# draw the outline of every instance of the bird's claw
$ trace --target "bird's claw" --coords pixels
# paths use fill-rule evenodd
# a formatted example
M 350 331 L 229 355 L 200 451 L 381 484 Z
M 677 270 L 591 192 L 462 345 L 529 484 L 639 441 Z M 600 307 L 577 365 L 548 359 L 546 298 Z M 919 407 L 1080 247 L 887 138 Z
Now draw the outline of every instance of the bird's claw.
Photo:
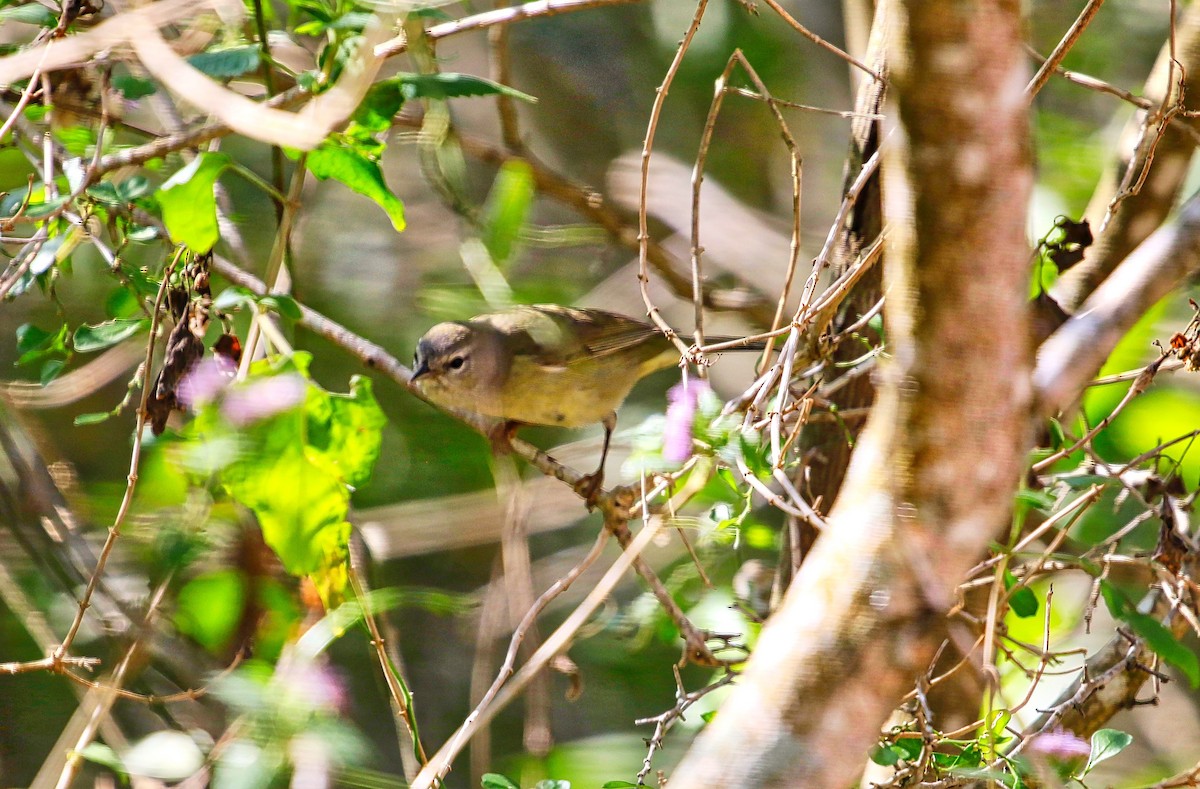
M 584 476 L 577 482 L 573 486 L 574 491 L 584 499 L 588 512 L 594 511 L 603 490 L 602 486 L 603 480 L 603 471 L 598 471 Z
M 503 421 L 490 428 L 487 434 L 487 438 L 495 455 L 500 456 L 511 454 L 513 450 L 512 441 L 521 423 L 512 421 Z

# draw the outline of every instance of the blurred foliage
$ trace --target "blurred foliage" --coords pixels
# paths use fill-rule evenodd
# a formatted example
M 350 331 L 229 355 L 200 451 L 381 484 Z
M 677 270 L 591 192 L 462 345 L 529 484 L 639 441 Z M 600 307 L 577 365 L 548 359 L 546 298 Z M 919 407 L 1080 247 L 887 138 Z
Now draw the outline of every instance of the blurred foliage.
M 5 228 L 1 359 L 20 377 L 45 388 L 126 344 L 147 341 L 153 304 L 178 252 L 186 262 L 213 249 L 260 272 L 286 260 L 295 293 L 259 296 L 214 277 L 204 347 L 271 321 L 267 358 L 220 372 L 205 396 L 188 401 L 159 437 L 147 435 L 116 577 L 140 601 L 154 584 L 171 581 L 163 616 L 169 668 L 138 678 L 139 693 L 203 685 L 210 695 L 189 713 L 118 703 L 116 718 L 138 733 L 126 750 L 94 742 L 81 753 L 93 769 L 173 783 L 204 767 L 219 789 L 275 786 L 329 778 L 357 785 L 395 784 L 402 752 L 362 608 L 389 613 L 388 635 L 414 687 L 426 745 L 442 742 L 467 711 L 480 601 L 495 557 L 491 546 L 395 560 L 371 574 L 376 590 L 358 598 L 349 587 L 347 558 L 354 508 L 475 491 L 490 485 L 485 440 L 377 377 L 326 340 L 295 326 L 303 302 L 406 360 L 425 326 L 513 303 L 574 302 L 623 265 L 629 254 L 538 190 L 537 168 L 551 167 L 566 180 L 594 186 L 597 204 L 622 204 L 601 189 L 614 158 L 641 146 L 651 101 L 694 7 L 664 2 L 533 20 L 510 28 L 508 85 L 498 81 L 480 42 L 443 41 L 429 64 L 416 58 L 376 79 L 348 123 L 311 152 L 279 151 L 238 137 L 90 177 L 89 163 L 168 133 L 159 114 L 169 92 L 134 63 L 113 58 L 65 74 L 87 84 L 81 107 L 70 107 L 65 75 L 53 109 L 35 97 L 19 117 L 63 150 L 60 168 L 43 178 L 42 140 L 30 141 L 20 126 L 0 140 L 0 217 L 22 220 Z M 695 491 L 687 508 L 669 517 L 700 561 L 676 553 L 662 559 L 665 589 L 698 626 L 729 635 L 733 656 L 752 650 L 770 601 L 786 523 L 733 469 L 741 463 L 764 484 L 772 478 L 771 446 L 705 384 L 663 400 L 665 374 L 641 385 L 623 411 L 624 438 L 634 445 L 623 475 L 683 471 L 673 485 Z M 676 704 L 679 629 L 650 592 L 624 586 L 571 651 L 586 695 L 578 702 L 552 701 L 556 744 L 543 754 L 524 753 L 518 712 L 506 712 L 495 726 L 489 789 L 631 786 L 647 750 L 630 723 Z M 1081 450 L 1053 465 L 1044 489 L 1022 490 L 1012 536 L 995 577 L 1007 637 L 1027 643 L 1066 640 L 1078 631 L 1086 602 L 1050 604 L 1049 583 L 1023 575 L 1017 535 L 1100 484 L 1097 501 L 1050 532 L 1063 548 L 1052 557 L 1094 579 L 1110 539 L 1129 555 L 1153 550 L 1163 522 L 1120 479 L 1090 473 Z M 716 76 L 736 46 L 779 98 L 846 110 L 852 97 L 845 63 L 802 42 L 778 17 L 714 3 L 671 90 L 656 149 L 691 163 Z M 202 73 L 245 90 L 325 92 L 352 63 L 375 6 L 344 0 L 287 0 L 234 28 L 209 30 L 187 61 Z M 1044 241 L 1030 278 L 1033 295 L 1051 288 L 1061 268 L 1066 218 L 1080 219 L 1128 112 L 1112 99 L 1052 80 L 1034 112 L 1039 177 L 1030 233 Z M 97 534 L 114 521 L 122 495 L 138 398 L 154 372 L 126 372 L 72 404 L 24 417 L 48 460 L 68 469 L 67 503 Z M 705 173 L 739 200 L 786 223 L 791 194 L 778 130 L 761 103 L 730 98 L 716 126 Z M 38 673 L 0 681 L 0 763 L 6 784 L 28 784 L 74 705 L 60 678 Z M 1109 3 L 1065 64 L 1131 89 L 1141 84 L 1167 29 L 1160 16 L 1135 3 Z M 1123 463 L 1200 424 L 1200 394 L 1182 372 L 1134 400 L 1092 444 L 1109 463 Z M 786 109 L 804 152 L 804 256 L 814 252 L 839 199 L 847 120 Z M 987 770 L 1007 742 L 1010 711 L 988 708 L 976 733 L 942 741 L 930 761 L 946 774 L 1020 785 L 1036 765 L 1017 761 Z M 0 606 L 0 662 L 39 656 L 21 623 L 44 614 L 60 632 L 73 612 L 73 584 L 53 588 L 26 562 L 4 560 L 32 604 Z M 1200 680 L 1195 651 L 1133 606 L 1146 584 L 1105 580 L 1098 587 L 1106 608 L 1194 685 Z M 1149 313 L 1110 356 L 1103 375 L 1139 368 L 1189 315 L 1176 294 Z M 90 23 L 36 2 L 0 6 L 6 52 L 60 24 L 72 34 Z M 496 139 L 492 107 L 498 97 L 513 101 L 528 154 L 496 161 L 470 157 L 463 139 Z M 1051 426 L 1051 449 L 1060 449 L 1113 411 L 1126 386 L 1090 388 L 1080 420 Z M 1188 493 L 1200 485 L 1200 459 L 1185 440 L 1153 460 L 1154 484 L 1177 479 Z M 1061 780 L 1079 780 L 1130 744 L 1129 734 L 1106 729 L 1093 736 L 1087 760 L 1054 762 Z M 1049 51 L 1076 12 L 1058 3 L 1035 2 L 1028 11 L 1034 48 Z M 654 764 L 666 770 L 715 710 L 720 691 L 693 707 Z M 922 733 L 905 728 L 884 739 L 871 758 L 884 767 L 917 761 L 925 744 Z M 535 562 L 592 539 L 595 520 L 531 540 Z M 836 4 L 797 1 L 797 17 L 832 41 L 842 37 Z M 1021 698 L 1029 672 L 1003 653 L 997 657 L 1004 698 Z M 120 644 L 89 626 L 79 647 L 116 655 Z M 299 210 L 288 244 L 274 238 L 279 211 Z M 712 671 L 691 666 L 680 673 L 688 689 L 714 683 Z M 300 207 L 284 205 L 287 182 L 308 173 Z M 428 25 L 472 11 L 449 6 L 419 12 Z M 28 85 L 18 82 L 3 94 L 8 114 Z M 105 89 L 114 114 L 101 127 L 98 96 Z M 794 472 L 802 457 L 790 451 L 781 467 Z M 566 613 L 552 608 L 543 626 L 555 627 Z M 543 444 L 563 433 L 530 431 Z M 446 785 L 467 786 L 462 769 Z

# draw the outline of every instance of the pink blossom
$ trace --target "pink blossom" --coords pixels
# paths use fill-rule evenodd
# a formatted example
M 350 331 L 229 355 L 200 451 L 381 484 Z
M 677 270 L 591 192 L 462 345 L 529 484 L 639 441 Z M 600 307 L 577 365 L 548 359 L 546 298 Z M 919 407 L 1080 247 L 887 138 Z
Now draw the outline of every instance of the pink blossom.
M 202 359 L 190 367 L 178 385 L 176 393 L 179 403 L 187 409 L 194 411 L 217 399 L 232 381 L 236 373 L 236 365 L 230 358 L 220 355 L 213 355 Z
M 334 712 L 347 710 L 348 698 L 345 683 L 339 673 L 324 660 L 308 661 L 289 656 L 277 664 L 275 678 L 289 695 L 314 710 L 322 710 Z
M 685 380 L 668 391 L 669 406 L 666 413 L 666 422 L 663 435 L 663 458 L 672 463 L 683 463 L 692 455 L 693 425 L 698 402 L 701 395 L 709 390 L 707 382 L 700 380 Z
M 1027 750 L 1031 752 L 1060 759 L 1070 759 L 1078 757 L 1086 757 L 1090 755 L 1090 744 L 1074 733 L 1059 728 L 1035 735 Z
M 304 401 L 307 389 L 307 381 L 293 372 L 254 380 L 246 384 L 229 390 L 221 405 L 221 413 L 232 424 L 242 426 L 292 408 Z

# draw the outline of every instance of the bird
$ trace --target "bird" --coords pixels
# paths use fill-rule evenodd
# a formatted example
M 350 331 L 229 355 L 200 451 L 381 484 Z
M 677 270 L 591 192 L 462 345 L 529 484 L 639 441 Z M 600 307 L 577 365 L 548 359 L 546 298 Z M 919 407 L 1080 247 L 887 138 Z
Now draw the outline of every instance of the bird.
M 463 411 L 500 420 L 489 436 L 497 450 L 503 450 L 522 425 L 543 425 L 576 428 L 599 422 L 606 429 L 599 467 L 575 486 L 591 508 L 603 482 L 603 470 L 616 420 L 616 411 L 640 378 L 680 363 L 680 351 L 657 326 L 610 311 L 538 303 L 480 315 L 467 320 L 438 323 L 417 341 L 411 383 L 430 403 L 447 409 Z M 745 348 L 762 350 L 763 344 L 746 343 Z M 711 338 L 716 343 L 734 338 Z

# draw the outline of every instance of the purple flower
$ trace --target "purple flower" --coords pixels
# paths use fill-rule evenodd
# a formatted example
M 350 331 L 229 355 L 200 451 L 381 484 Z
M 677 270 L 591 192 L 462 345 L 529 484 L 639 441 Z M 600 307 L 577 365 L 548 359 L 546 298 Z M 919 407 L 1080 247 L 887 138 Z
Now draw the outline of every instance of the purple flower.
M 1078 757 L 1086 757 L 1090 755 L 1090 745 L 1074 733 L 1060 728 L 1035 735 L 1027 750 L 1031 752 L 1059 759 L 1070 759 Z
M 228 421 L 237 426 L 242 426 L 292 408 L 303 402 L 306 396 L 307 384 L 306 380 L 298 374 L 288 373 L 251 381 L 243 386 L 231 389 L 226 395 L 221 405 L 221 413 Z
M 663 458 L 672 463 L 684 463 L 692 454 L 692 432 L 698 401 L 701 395 L 709 390 L 709 386 L 705 380 L 685 380 L 668 391 L 669 406 L 666 413 L 666 422 L 663 435 Z
M 236 373 L 236 365 L 230 358 L 220 355 L 214 355 L 202 359 L 190 367 L 178 385 L 176 394 L 180 404 L 193 412 L 218 398 L 221 393 L 232 381 Z

